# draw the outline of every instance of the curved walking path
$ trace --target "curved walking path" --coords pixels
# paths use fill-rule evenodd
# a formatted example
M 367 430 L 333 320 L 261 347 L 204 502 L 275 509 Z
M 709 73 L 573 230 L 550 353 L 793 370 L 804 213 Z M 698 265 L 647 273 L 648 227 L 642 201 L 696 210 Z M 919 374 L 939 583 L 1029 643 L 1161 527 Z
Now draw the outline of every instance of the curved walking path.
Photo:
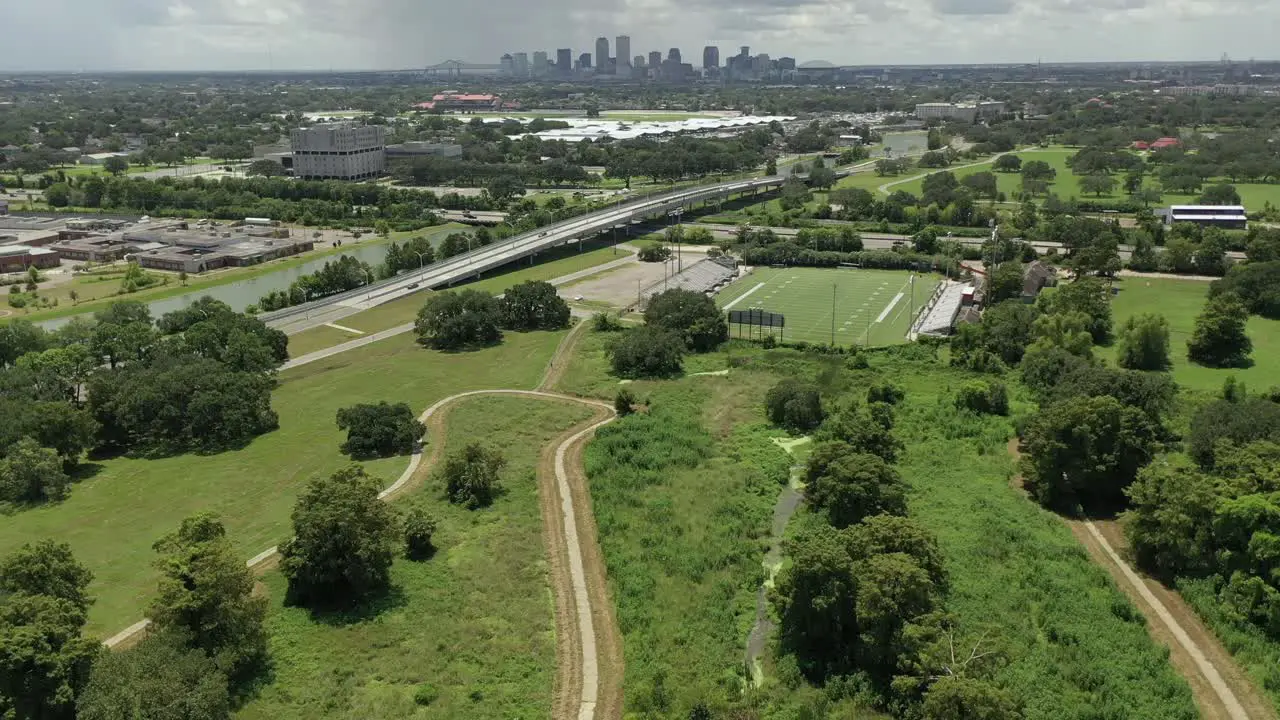
M 568 368 L 573 348 L 587 323 L 579 322 L 566 336 L 553 355 L 536 390 L 502 388 L 461 392 L 435 402 L 419 416 L 429 434 L 443 440 L 444 417 L 457 402 L 480 396 L 509 395 L 584 405 L 595 411 L 589 420 L 576 426 L 544 448 L 537 475 L 555 599 L 557 665 L 552 717 L 586 720 L 621 718 L 622 640 L 607 588 L 606 572 L 598 542 L 582 460 L 585 443 L 597 429 L 617 418 L 612 404 L 553 391 Z M 444 442 L 432 442 L 426 459 L 420 449 L 413 454 L 405 471 L 377 496 L 388 501 L 423 481 L 442 457 Z M 145 618 L 103 642 L 109 648 L 126 647 L 136 641 L 151 622 Z M 273 567 L 278 559 L 278 547 L 271 547 L 249 559 L 245 565 L 257 574 Z

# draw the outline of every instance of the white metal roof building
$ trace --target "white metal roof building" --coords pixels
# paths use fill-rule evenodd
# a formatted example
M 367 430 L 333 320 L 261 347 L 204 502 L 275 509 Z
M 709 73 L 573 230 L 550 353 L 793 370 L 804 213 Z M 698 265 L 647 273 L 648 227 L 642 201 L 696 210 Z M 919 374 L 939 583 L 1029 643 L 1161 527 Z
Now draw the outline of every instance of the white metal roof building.
M 1164 216 L 1167 224 L 1186 222 L 1235 229 L 1244 229 L 1247 225 L 1247 215 L 1245 207 L 1241 205 L 1226 206 L 1200 205 L 1173 205 Z

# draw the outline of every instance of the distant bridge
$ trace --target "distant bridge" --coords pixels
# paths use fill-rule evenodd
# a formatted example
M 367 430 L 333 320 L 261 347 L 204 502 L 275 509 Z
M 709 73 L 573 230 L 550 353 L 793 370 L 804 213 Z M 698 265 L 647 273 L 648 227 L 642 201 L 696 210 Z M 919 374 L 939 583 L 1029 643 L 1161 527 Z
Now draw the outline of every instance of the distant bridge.
M 423 69 L 424 74 L 431 77 L 460 77 L 465 74 L 496 74 L 501 67 L 497 64 L 485 64 L 469 63 L 465 61 L 450 59 Z

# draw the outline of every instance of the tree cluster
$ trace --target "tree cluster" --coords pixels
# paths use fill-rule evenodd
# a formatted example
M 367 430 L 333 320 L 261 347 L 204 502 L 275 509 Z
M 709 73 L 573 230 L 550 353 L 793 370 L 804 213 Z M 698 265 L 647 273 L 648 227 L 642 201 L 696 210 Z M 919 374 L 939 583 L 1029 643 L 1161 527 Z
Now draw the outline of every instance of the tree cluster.
M 384 402 L 359 404 L 337 410 L 337 425 L 339 430 L 347 432 L 347 438 L 340 447 L 342 452 L 357 460 L 408 454 L 414 451 L 425 433 L 425 428 L 407 403 L 390 403 Z
M 431 294 L 419 312 L 415 321 L 415 332 L 421 345 L 443 350 L 457 350 L 490 345 L 501 341 L 503 330 L 521 331 L 562 329 L 569 325 L 570 309 L 551 284 L 541 281 L 528 281 L 511 287 L 500 299 L 478 290 L 444 291 Z

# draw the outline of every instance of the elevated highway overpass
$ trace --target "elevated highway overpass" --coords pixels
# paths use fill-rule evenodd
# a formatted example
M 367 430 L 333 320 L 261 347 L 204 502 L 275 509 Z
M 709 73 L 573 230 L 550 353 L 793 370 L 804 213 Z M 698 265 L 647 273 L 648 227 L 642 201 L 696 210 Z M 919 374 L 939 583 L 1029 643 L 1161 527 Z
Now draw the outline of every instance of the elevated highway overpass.
M 290 334 L 337 320 L 368 308 L 383 304 L 420 290 L 444 287 L 475 277 L 485 272 L 553 248 L 591 238 L 599 233 L 649 217 L 658 216 L 705 201 L 740 193 L 780 187 L 788 179 L 783 174 L 769 177 L 730 181 L 659 193 L 626 201 L 503 240 L 435 263 L 422 269 L 408 272 L 349 291 L 288 308 L 263 314 L 259 317 L 269 325 Z

